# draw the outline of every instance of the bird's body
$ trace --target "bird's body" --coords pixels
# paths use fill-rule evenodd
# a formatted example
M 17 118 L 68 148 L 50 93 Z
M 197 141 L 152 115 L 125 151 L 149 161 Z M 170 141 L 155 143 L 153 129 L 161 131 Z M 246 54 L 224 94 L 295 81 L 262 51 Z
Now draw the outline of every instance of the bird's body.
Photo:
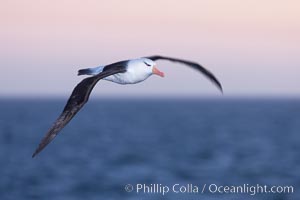
M 174 58 L 159 56 L 152 56 L 150 57 L 140 58 L 117 62 L 112 64 L 91 68 L 82 69 L 78 71 L 78 75 L 91 75 L 91 77 L 86 78 L 81 81 L 74 89 L 63 111 L 50 129 L 42 140 L 35 152 L 34 151 L 33 157 L 37 154 L 49 144 L 56 136 L 59 132 L 76 114 L 84 105 L 88 100 L 92 90 L 97 83 L 101 79 L 114 82 L 120 84 L 133 84 L 141 82 L 145 80 L 149 77 L 154 74 L 159 76 L 164 77 L 164 73 L 157 69 L 155 61 L 160 59 L 167 60 L 184 64 L 189 66 L 199 71 L 212 81 L 218 88 L 222 91 L 221 85 L 214 75 L 206 69 L 200 65 L 196 63 L 184 60 Z
M 152 70 L 151 66 L 155 66 L 153 61 L 146 58 L 137 58 L 139 59 L 135 59 L 123 61 L 111 64 L 111 65 L 95 67 L 96 68 L 91 68 L 83 69 L 79 70 L 78 76 L 79 75 L 96 75 L 102 72 L 107 67 L 109 68 L 110 66 L 119 65 L 123 66 L 126 71 L 126 73 L 119 73 L 103 78 L 103 80 L 107 80 L 115 83 L 122 84 L 133 84 L 138 83 L 145 80 L 146 79 L 152 74 Z

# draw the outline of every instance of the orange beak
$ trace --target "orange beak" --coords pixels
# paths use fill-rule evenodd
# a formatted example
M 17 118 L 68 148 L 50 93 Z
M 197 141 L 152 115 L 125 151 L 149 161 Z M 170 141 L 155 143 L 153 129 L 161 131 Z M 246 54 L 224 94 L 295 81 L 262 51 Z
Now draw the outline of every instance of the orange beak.
M 152 72 L 152 73 L 162 77 L 164 77 L 164 73 L 160 71 L 155 67 L 153 67 Z

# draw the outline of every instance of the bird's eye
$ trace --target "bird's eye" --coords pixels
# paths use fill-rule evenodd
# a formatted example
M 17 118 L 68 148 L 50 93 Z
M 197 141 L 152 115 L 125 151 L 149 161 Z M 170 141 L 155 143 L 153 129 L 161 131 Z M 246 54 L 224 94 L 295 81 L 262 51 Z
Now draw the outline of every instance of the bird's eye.
M 147 66 L 151 66 L 151 65 L 144 61 L 144 62 Z

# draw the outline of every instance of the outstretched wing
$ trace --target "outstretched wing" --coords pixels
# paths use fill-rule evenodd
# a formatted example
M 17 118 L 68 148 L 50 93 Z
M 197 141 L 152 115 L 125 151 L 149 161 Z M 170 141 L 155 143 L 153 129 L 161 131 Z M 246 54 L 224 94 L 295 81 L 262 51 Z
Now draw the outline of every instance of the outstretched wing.
M 214 75 L 209 71 L 202 66 L 197 63 L 192 62 L 190 61 L 174 58 L 166 57 L 157 55 L 155 56 L 145 57 L 154 61 L 159 60 L 167 60 L 175 62 L 178 62 L 189 66 L 201 72 L 202 73 L 214 83 L 220 90 L 223 93 L 222 85 L 220 83 Z
M 79 83 L 74 89 L 63 111 L 56 121 L 55 121 L 53 125 L 42 140 L 41 141 L 38 147 L 31 157 L 35 156 L 41 151 L 54 139 L 61 129 L 63 129 L 65 126 L 76 114 L 84 105 L 88 100 L 91 93 L 91 92 L 96 84 L 99 80 L 111 75 L 119 73 L 123 73 L 127 71 L 126 70 L 125 66 L 116 66 L 116 65 L 108 68 L 104 71 L 97 75 L 92 77 L 86 78 Z

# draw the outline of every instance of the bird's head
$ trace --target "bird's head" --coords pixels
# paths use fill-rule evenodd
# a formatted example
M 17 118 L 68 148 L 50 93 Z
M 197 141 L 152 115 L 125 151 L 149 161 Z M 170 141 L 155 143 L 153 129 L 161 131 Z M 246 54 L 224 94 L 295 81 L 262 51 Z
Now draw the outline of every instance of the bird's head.
M 146 68 L 150 75 L 154 74 L 159 76 L 164 77 L 164 73 L 157 69 L 156 64 L 155 62 L 150 59 L 146 58 L 143 58 L 142 60 L 146 67 Z

